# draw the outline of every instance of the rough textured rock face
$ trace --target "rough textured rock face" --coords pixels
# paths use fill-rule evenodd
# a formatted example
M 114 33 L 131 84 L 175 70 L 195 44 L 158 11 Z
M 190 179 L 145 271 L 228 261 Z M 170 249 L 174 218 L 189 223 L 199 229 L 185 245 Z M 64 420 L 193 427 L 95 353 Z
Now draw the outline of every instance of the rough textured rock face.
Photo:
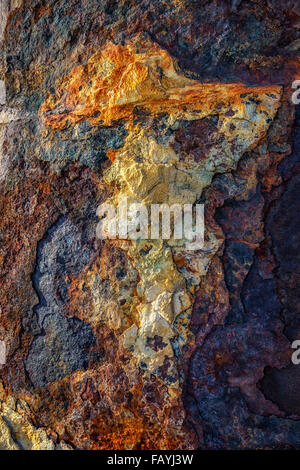
M 0 370 L 0 449 L 299 449 L 300 407 L 298 391 L 300 366 L 291 363 L 291 343 L 300 338 L 299 306 L 300 272 L 299 244 L 300 140 L 299 105 L 292 104 L 292 82 L 300 77 L 299 48 L 300 9 L 297 1 L 156 1 L 30 0 L 0 1 L 0 273 L 0 340 L 6 343 L 6 360 Z M 126 198 L 128 203 L 159 204 L 205 204 L 205 240 L 202 248 L 188 251 L 185 239 L 155 240 L 129 239 L 99 240 L 96 236 L 97 208 L 102 202 L 117 205 Z

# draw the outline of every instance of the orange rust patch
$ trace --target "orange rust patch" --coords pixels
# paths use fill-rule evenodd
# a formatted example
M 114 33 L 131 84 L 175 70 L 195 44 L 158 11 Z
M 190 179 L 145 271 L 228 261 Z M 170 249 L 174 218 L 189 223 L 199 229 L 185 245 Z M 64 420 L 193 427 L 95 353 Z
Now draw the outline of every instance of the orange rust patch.
M 131 388 L 132 398 L 131 405 L 127 408 L 121 410 L 119 414 L 110 418 L 105 414 L 102 413 L 94 420 L 90 437 L 94 442 L 91 447 L 92 450 L 111 450 L 112 448 L 116 450 L 131 450 L 170 449 L 168 450 L 183 448 L 184 440 L 181 435 L 176 436 L 165 428 L 165 426 L 170 418 L 171 409 L 168 410 L 165 424 L 158 421 L 152 421 L 149 415 L 144 416 L 141 410 L 143 403 L 141 383 L 138 383 Z

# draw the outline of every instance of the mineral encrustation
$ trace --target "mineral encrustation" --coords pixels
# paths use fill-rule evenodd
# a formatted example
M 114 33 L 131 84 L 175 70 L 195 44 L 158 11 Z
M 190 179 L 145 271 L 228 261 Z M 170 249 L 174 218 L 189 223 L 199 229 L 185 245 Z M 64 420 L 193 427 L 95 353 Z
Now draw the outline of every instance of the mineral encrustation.
M 300 339 L 300 227 L 299 216 L 300 174 L 300 68 L 299 47 L 300 9 L 297 0 L 165 0 L 0 0 L 0 342 L 5 353 L 0 365 L 0 449 L 90 449 L 300 449 L 300 365 L 292 361 L 292 343 Z M 117 206 L 124 200 L 150 208 L 153 204 L 204 205 L 205 234 L 203 246 L 190 251 L 184 239 L 123 238 L 97 238 L 97 209 L 102 203 Z

